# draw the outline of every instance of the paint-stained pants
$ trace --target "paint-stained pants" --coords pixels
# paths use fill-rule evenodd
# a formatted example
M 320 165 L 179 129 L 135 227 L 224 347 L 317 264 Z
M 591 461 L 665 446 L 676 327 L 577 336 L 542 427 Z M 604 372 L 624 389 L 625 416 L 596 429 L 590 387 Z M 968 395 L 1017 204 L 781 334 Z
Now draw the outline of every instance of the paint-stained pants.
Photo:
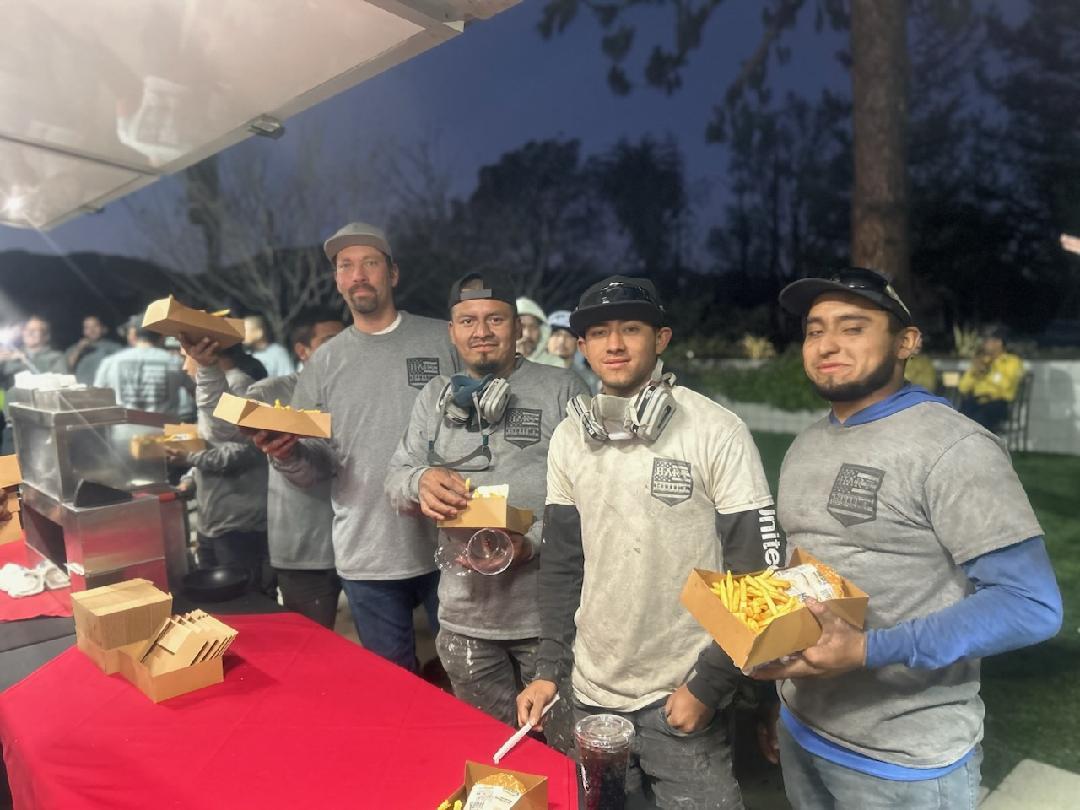
M 460 634 L 441 628 L 436 640 L 438 655 L 450 679 L 457 698 L 516 728 L 516 698 L 521 689 L 535 678 L 535 658 L 538 642 L 536 638 L 517 640 L 484 640 Z

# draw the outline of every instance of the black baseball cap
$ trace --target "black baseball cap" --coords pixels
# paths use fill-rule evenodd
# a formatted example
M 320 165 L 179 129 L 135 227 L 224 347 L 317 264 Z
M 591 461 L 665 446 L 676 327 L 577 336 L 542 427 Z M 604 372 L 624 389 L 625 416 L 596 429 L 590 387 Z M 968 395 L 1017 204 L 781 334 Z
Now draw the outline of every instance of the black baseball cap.
M 904 326 L 913 326 L 913 320 L 910 310 L 901 299 L 886 276 L 874 270 L 860 267 L 849 267 L 835 272 L 827 277 L 804 278 L 791 283 L 780 292 L 779 301 L 782 308 L 795 315 L 805 318 L 816 299 L 826 293 L 841 292 L 861 297 L 869 301 L 879 308 L 895 315 Z
M 658 327 L 665 325 L 666 315 L 654 285 L 649 279 L 615 275 L 607 278 L 591 286 L 582 294 L 577 307 L 570 316 L 569 323 L 574 335 L 582 337 L 589 326 L 611 320 L 640 320 Z
M 464 301 L 488 299 L 500 301 L 506 303 L 516 312 L 517 308 L 517 297 L 515 289 L 509 278 L 501 273 L 473 271 L 465 274 L 452 284 L 448 301 L 448 310 L 452 311 L 454 306 Z M 479 285 L 471 282 L 479 281 Z

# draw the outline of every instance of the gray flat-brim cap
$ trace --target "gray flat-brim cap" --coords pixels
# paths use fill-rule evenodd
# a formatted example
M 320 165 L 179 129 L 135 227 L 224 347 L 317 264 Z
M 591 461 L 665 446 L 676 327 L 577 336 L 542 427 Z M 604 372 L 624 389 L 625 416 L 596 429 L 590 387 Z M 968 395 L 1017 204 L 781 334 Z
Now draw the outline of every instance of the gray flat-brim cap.
M 388 256 L 392 261 L 393 255 L 388 240 L 383 230 L 373 225 L 362 222 L 354 222 L 346 225 L 324 242 L 324 252 L 331 263 L 335 262 L 335 257 L 342 249 L 352 246 L 370 246 L 376 248 Z

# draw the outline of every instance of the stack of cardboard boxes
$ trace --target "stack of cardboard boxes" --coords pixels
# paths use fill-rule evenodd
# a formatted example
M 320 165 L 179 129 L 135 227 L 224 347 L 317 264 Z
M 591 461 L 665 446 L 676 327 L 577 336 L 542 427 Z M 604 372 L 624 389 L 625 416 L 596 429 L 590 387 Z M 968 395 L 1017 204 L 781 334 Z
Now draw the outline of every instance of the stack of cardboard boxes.
M 237 635 L 237 631 L 199 610 L 180 616 L 171 616 L 172 598 L 142 578 L 72 594 L 77 646 L 106 674 L 119 673 L 156 703 L 224 680 L 222 657 Z

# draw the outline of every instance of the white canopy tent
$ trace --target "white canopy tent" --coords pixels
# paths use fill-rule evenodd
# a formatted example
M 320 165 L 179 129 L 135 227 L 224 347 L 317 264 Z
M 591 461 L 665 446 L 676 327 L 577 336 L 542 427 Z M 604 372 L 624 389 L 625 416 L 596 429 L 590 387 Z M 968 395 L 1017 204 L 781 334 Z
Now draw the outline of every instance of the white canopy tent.
M 278 136 L 285 119 L 459 34 L 470 20 L 487 18 L 516 4 L 514 0 L 0 0 L 0 224 L 46 230 L 102 206 L 255 134 Z

